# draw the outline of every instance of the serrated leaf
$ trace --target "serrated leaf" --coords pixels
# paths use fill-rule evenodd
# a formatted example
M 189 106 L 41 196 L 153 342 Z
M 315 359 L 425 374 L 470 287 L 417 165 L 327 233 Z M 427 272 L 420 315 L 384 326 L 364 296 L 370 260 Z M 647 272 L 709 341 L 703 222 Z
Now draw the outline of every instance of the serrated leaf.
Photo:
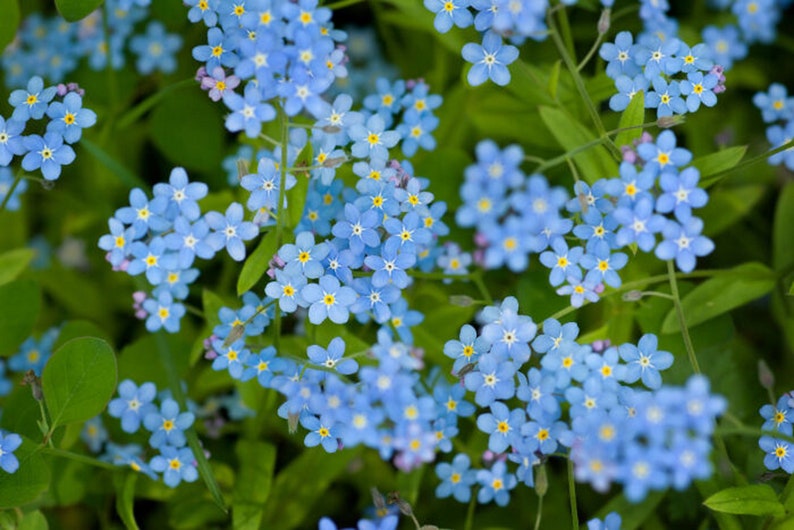
M 23 438 L 23 443 L 14 453 L 19 462 L 19 468 L 15 473 L 11 474 L 4 472 L 0 472 L 0 509 L 20 507 L 37 499 L 48 487 L 50 479 L 48 468 L 42 456 L 33 442 Z
M 745 304 L 770 292 L 775 284 L 775 274 L 765 266 L 759 263 L 746 263 L 732 269 L 731 273 L 713 277 L 696 287 L 682 299 L 682 307 L 686 320 L 687 326 L 692 327 Z M 671 308 L 663 322 L 661 332 L 666 334 L 680 331 L 679 322 L 675 310 Z
M 643 130 L 638 127 L 645 122 L 644 91 L 637 92 L 629 103 L 628 107 L 622 113 L 619 123 L 619 129 L 627 129 L 620 132 L 615 139 L 616 146 L 630 145 L 632 141 L 641 137 Z
M 76 22 L 86 17 L 103 3 L 103 0 L 55 0 L 56 7 L 63 17 L 63 18 L 69 22 Z
M 135 520 L 134 513 L 134 507 L 135 487 L 138 475 L 138 472 L 130 472 L 123 474 L 116 474 L 114 477 L 114 484 L 116 492 L 116 500 L 115 505 L 117 513 L 127 529 L 128 530 L 138 530 L 138 526 Z
M 596 140 L 596 136 L 584 125 L 570 116 L 567 112 L 556 108 L 540 106 L 540 115 L 547 128 L 558 142 L 566 151 L 571 152 L 584 146 Z M 594 145 L 571 156 L 573 160 L 579 168 L 583 180 L 592 183 L 601 178 L 608 178 L 617 174 L 617 165 L 606 148 L 602 145 Z
M 747 149 L 747 145 L 732 147 L 694 159 L 691 165 L 697 168 L 700 172 L 700 181 L 699 183 L 701 187 L 710 187 L 724 177 L 721 173 L 736 166 L 743 158 Z
M 13 40 L 18 29 L 21 17 L 18 0 L 0 0 L 0 11 L 3 15 L 0 19 L 0 54 L 4 50 L 7 45 Z
M 255 251 L 247 257 L 239 276 L 237 284 L 237 294 L 241 295 L 252 288 L 261 278 L 269 268 L 269 262 L 277 250 L 276 245 L 277 243 L 276 230 L 270 230 L 261 240 Z
M 0 286 L 12 281 L 18 277 L 26 268 L 34 257 L 36 252 L 32 249 L 24 248 L 13 250 L 0 254 Z M 2 7 L 0 8 L 1 13 Z
M 40 309 L 41 296 L 38 284 L 31 280 L 19 280 L 0 286 L 0 356 L 7 356 L 15 353 L 19 345 L 31 334 Z
M 785 508 L 780 502 L 774 489 L 766 484 L 755 484 L 745 486 L 728 488 L 714 494 L 704 501 L 704 505 L 717 512 L 744 515 L 771 516 L 778 517 L 785 514 Z
M 116 388 L 117 374 L 115 355 L 109 345 L 103 340 L 91 337 L 84 337 L 70 340 L 55 352 L 45 366 L 42 376 L 42 386 L 51 421 L 51 428 L 68 423 L 90 419 L 102 411 L 110 399 Z

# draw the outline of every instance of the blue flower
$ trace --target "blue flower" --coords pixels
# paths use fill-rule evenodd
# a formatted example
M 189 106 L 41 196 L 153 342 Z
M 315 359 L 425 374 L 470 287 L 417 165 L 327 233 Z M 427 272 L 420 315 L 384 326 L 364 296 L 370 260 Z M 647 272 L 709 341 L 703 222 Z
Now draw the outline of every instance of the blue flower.
M 271 104 L 262 101 L 262 97 L 259 86 L 249 82 L 244 89 L 244 97 L 232 91 L 225 92 L 223 96 L 224 103 L 232 112 L 226 117 L 225 126 L 229 131 L 234 132 L 244 131 L 249 138 L 256 138 L 260 134 L 262 123 L 273 120 L 277 113 Z
M 130 39 L 129 49 L 137 56 L 136 67 L 141 74 L 147 75 L 157 70 L 166 73 L 172 73 L 176 68 L 177 64 L 175 54 L 182 46 L 182 39 L 179 35 L 166 33 L 164 25 L 157 21 L 150 21 L 146 28 L 146 32 L 135 36 Z
M 717 97 L 713 91 L 718 84 L 719 78 L 714 74 L 710 73 L 704 76 L 703 72 L 693 72 L 687 75 L 687 79 L 680 82 L 680 93 L 686 97 L 686 104 L 688 112 L 695 112 L 699 107 L 701 103 L 708 107 L 713 107 L 717 102 Z
M 615 86 L 619 93 L 612 96 L 609 101 L 609 106 L 611 110 L 618 112 L 625 110 L 635 95 L 640 92 L 647 92 L 650 82 L 643 74 L 638 74 L 632 78 L 624 75 L 618 76 L 615 80 Z
M 157 390 L 153 382 L 145 382 L 138 387 L 132 380 L 126 379 L 119 384 L 118 391 L 119 397 L 111 400 L 108 406 L 108 412 L 111 417 L 120 418 L 122 430 L 128 433 L 136 433 L 142 420 L 147 414 L 157 411 L 156 406 L 152 403 L 156 396 Z
M 643 196 L 632 208 L 624 206 L 617 208 L 613 213 L 614 218 L 622 225 L 616 235 L 616 243 L 622 247 L 635 242 L 639 249 L 645 252 L 651 251 L 656 243 L 655 234 L 660 233 L 666 223 L 664 217 L 655 214 L 652 199 Z
M 223 370 L 227 370 L 233 379 L 241 379 L 245 365 L 250 355 L 250 351 L 245 346 L 245 339 L 239 339 L 228 345 L 224 345 L 224 341 L 217 339 L 212 342 L 213 350 L 219 355 L 213 360 L 212 369 L 218 371 Z
M 794 116 L 794 97 L 789 97 L 785 86 L 779 83 L 774 83 L 769 86 L 768 92 L 759 92 L 754 95 L 752 100 L 754 105 L 761 110 L 764 122 L 769 123 L 775 122 L 779 120 L 784 121 L 790 121 Z
M 320 324 L 327 318 L 338 324 L 346 323 L 349 318 L 349 308 L 355 300 L 357 295 L 352 288 L 341 285 L 335 276 L 326 275 L 319 278 L 319 284 L 307 284 L 300 293 L 309 305 L 309 319 L 312 324 Z
M 142 422 L 148 431 L 152 432 L 149 441 L 152 447 L 159 448 L 167 444 L 174 447 L 180 447 L 185 445 L 186 441 L 184 430 L 188 429 L 194 422 L 194 414 L 190 412 L 184 412 L 180 413 L 178 403 L 172 399 L 165 399 L 161 405 L 160 411 L 153 411 L 145 415 Z
M 173 232 L 165 235 L 164 239 L 167 249 L 178 252 L 177 264 L 180 269 L 187 269 L 192 265 L 196 256 L 203 259 L 212 259 L 217 251 L 207 242 L 207 237 L 209 233 L 209 227 L 204 219 L 200 219 L 192 223 L 182 216 L 178 216 L 174 221 L 173 228 Z
M 263 388 L 270 388 L 273 377 L 284 370 L 288 364 L 284 359 L 277 357 L 277 353 L 274 347 L 270 346 L 263 349 L 257 354 L 252 354 L 248 356 L 245 362 L 245 369 L 240 378 L 241 381 L 247 381 L 255 377 L 259 383 Z
M 101 451 L 103 445 L 108 439 L 108 433 L 103 424 L 100 416 L 97 416 L 86 421 L 80 434 L 81 439 L 86 443 L 90 451 L 97 453 Z
M 225 215 L 212 211 L 205 214 L 205 220 L 213 232 L 207 236 L 206 242 L 217 251 L 225 247 L 231 257 L 236 261 L 241 261 L 245 258 L 246 250 L 243 242 L 255 238 L 259 233 L 259 229 L 254 223 L 243 221 L 243 209 L 241 204 L 234 202 L 227 208 Z
M 460 329 L 459 340 L 450 340 L 445 343 L 443 351 L 445 355 L 455 360 L 452 369 L 453 373 L 457 373 L 468 364 L 474 363 L 490 348 L 490 344 L 485 338 L 478 336 L 476 331 L 471 325 L 467 324 Z
M 509 83 L 511 77 L 507 66 L 518 58 L 519 53 L 516 47 L 504 44 L 500 35 L 493 31 L 489 31 L 484 34 L 482 44 L 466 43 L 462 49 L 462 55 L 465 60 L 473 64 L 467 75 L 467 79 L 470 85 L 477 86 L 490 79 L 497 85 L 504 86 Z
M 782 469 L 790 474 L 794 473 L 794 446 L 790 443 L 786 441 L 768 436 L 761 436 L 758 443 L 760 448 L 766 453 L 764 460 L 765 467 L 770 470 Z
M 655 142 L 644 142 L 637 146 L 637 152 L 641 159 L 646 162 L 645 167 L 652 171 L 652 174 L 656 175 L 666 170 L 675 171 L 676 168 L 680 168 L 690 163 L 692 159 L 692 153 L 686 149 L 680 147 L 676 147 L 677 140 L 675 134 L 670 130 L 665 130 L 657 137 Z
M 477 419 L 477 426 L 483 432 L 490 435 L 489 437 L 488 448 L 495 453 L 504 453 L 508 448 L 519 435 L 525 420 L 525 412 L 521 409 L 517 409 L 509 410 L 505 404 L 499 401 L 494 401 L 490 406 L 491 412 L 479 415 Z
M 662 172 L 659 178 L 659 186 L 662 192 L 658 197 L 656 203 L 656 210 L 661 213 L 675 212 L 676 219 L 685 219 L 691 215 L 692 208 L 701 208 L 708 202 L 708 193 L 698 186 L 699 172 L 695 167 L 688 167 L 679 173 L 669 172 Z
M 790 397 L 784 394 L 778 401 L 776 405 L 767 404 L 762 407 L 759 412 L 765 421 L 762 426 L 762 430 L 776 430 L 789 436 L 792 436 L 792 421 L 794 421 L 794 411 L 788 404 Z
M 373 248 L 380 246 L 380 237 L 376 229 L 380 222 L 380 217 L 376 210 L 368 209 L 362 213 L 354 204 L 347 203 L 344 210 L 345 218 L 335 223 L 332 229 L 332 233 L 337 237 L 347 240 L 350 246 L 350 250 L 356 254 L 363 254 L 366 247 Z
M 667 117 L 676 114 L 683 114 L 687 112 L 687 107 L 685 102 L 680 96 L 680 84 L 676 81 L 672 81 L 668 84 L 662 77 L 654 77 L 651 81 L 654 90 L 647 93 L 645 100 L 645 108 L 657 108 L 657 117 Z
M 314 235 L 310 232 L 307 231 L 297 234 L 295 244 L 286 244 L 281 247 L 278 252 L 278 256 L 286 263 L 284 270 L 288 273 L 293 275 L 300 274 L 310 279 L 320 278 L 325 273 L 325 269 L 321 261 L 329 255 L 330 248 L 328 243 L 322 242 L 315 244 L 315 240 Z
M 714 64 L 711 59 L 711 51 L 707 45 L 702 43 L 698 44 L 691 48 L 682 42 L 677 54 L 682 60 L 681 71 L 688 74 L 699 71 L 703 71 L 708 72 Z
M 545 251 L 540 255 L 539 259 L 542 264 L 551 270 L 549 277 L 549 281 L 552 286 L 560 285 L 567 277 L 571 277 L 579 279 L 583 276 L 581 270 L 577 265 L 584 252 L 584 248 L 577 246 L 569 250 L 568 246 L 563 237 L 556 237 L 551 244 L 552 250 Z
M 407 287 L 409 283 L 409 278 L 405 270 L 413 266 L 416 262 L 416 255 L 409 253 L 399 253 L 399 242 L 392 240 L 388 240 L 382 247 L 380 256 L 374 255 L 370 255 L 365 258 L 364 263 L 375 272 L 372 277 L 373 286 L 378 287 L 384 286 L 391 282 L 400 289 Z
M 505 362 L 493 355 L 488 354 L 480 357 L 476 369 L 464 375 L 464 385 L 470 391 L 475 392 L 475 402 L 482 407 L 488 406 L 496 400 L 505 400 L 511 398 L 515 393 L 515 385 L 514 378 L 516 371 L 514 363 Z
M 675 359 L 671 353 L 664 351 L 657 351 L 658 339 L 654 334 L 644 334 L 636 346 L 628 343 L 621 345 L 618 349 L 621 358 L 627 363 L 624 382 L 633 383 L 640 379 L 647 388 L 656 389 L 661 386 L 662 380 L 659 371 L 669 368 Z
M 615 512 L 611 512 L 605 517 L 603 521 L 599 519 L 592 519 L 587 522 L 587 530 L 620 530 L 622 522 L 620 515 Z
M 327 350 L 315 345 L 310 345 L 307 350 L 307 355 L 312 363 L 337 372 L 344 375 L 349 375 L 355 373 L 358 369 L 358 363 L 353 359 L 347 358 L 343 358 L 345 347 L 345 343 L 343 339 L 339 337 L 334 337 L 329 344 Z
M 477 481 L 481 487 L 478 493 L 478 502 L 485 504 L 493 500 L 500 506 L 506 506 L 509 502 L 510 496 L 509 491 L 513 489 L 518 484 L 515 475 L 507 472 L 505 461 L 496 461 L 490 470 L 481 470 L 477 471 Z
M 43 80 L 38 75 L 30 78 L 27 84 L 27 89 L 22 89 L 14 90 L 9 97 L 9 103 L 15 108 L 11 119 L 24 123 L 29 119 L 41 119 L 44 115 L 48 107 L 48 103 L 55 97 L 57 88 L 53 87 L 44 88 Z
M 709 52 L 713 62 L 722 66 L 726 71 L 732 68 L 734 60 L 740 60 L 745 58 L 748 52 L 747 45 L 740 36 L 737 26 L 733 25 L 727 25 L 721 28 L 713 26 L 707 26 L 703 28 L 702 35 L 703 41 L 709 48 Z
M 217 23 L 217 12 L 216 10 L 219 0 L 185 0 L 184 4 L 190 7 L 187 15 L 189 21 L 195 23 L 202 20 L 207 27 L 214 27 Z
M 181 318 L 185 315 L 185 308 L 183 304 L 174 301 L 172 294 L 168 290 L 160 293 L 157 299 L 149 298 L 143 302 L 143 308 L 149 315 L 146 321 L 146 327 L 150 332 L 154 332 L 162 328 L 171 333 L 175 333 L 179 331 Z
M 336 452 L 339 448 L 338 438 L 340 425 L 329 418 L 325 417 L 319 417 L 312 415 L 301 415 L 301 425 L 309 431 L 304 438 L 304 444 L 308 447 L 314 447 L 320 444 L 326 452 L 331 453 Z
M 473 22 L 473 17 L 468 8 L 469 4 L 469 0 L 424 0 L 424 7 L 437 15 L 434 19 L 434 26 L 437 31 L 441 33 L 446 33 L 454 26 L 462 28 L 470 26 Z
M 644 75 L 649 79 L 653 81 L 663 81 L 662 74 L 670 76 L 680 72 L 683 60 L 676 55 L 681 44 L 680 40 L 676 38 L 662 40 L 654 36 L 646 45 L 639 48 L 636 56 L 636 60 L 639 65 L 644 65 Z
M 780 147 L 794 139 L 794 118 L 790 121 L 786 122 L 784 126 L 772 125 L 767 129 L 766 134 L 768 140 L 773 148 Z M 788 168 L 794 170 L 794 148 L 788 148 L 781 152 L 775 154 L 769 157 L 768 162 L 771 165 L 778 165 L 782 163 Z
M 152 458 L 149 465 L 153 471 L 159 472 L 163 473 L 163 480 L 168 487 L 175 488 L 181 481 L 190 482 L 195 482 L 198 478 L 197 465 L 193 454 L 191 448 L 179 448 L 166 445 L 160 448 L 161 454 Z
M 0 430 L 0 467 L 6 472 L 10 474 L 15 473 L 19 467 L 19 462 L 17 458 L 13 453 L 17 450 L 22 443 L 22 439 L 18 434 L 12 433 L 5 434 Z
M 39 168 L 45 179 L 50 181 L 58 179 L 61 173 L 61 166 L 71 164 L 76 156 L 74 150 L 68 145 L 64 145 L 62 136 L 55 132 L 46 132 L 43 138 L 38 135 L 31 135 L 24 138 L 23 144 L 27 152 L 21 163 L 23 169 L 30 172 Z
M 266 285 L 265 292 L 268 296 L 279 301 L 279 305 L 280 309 L 288 313 L 294 312 L 299 305 L 304 307 L 305 303 L 300 293 L 301 289 L 306 285 L 306 278 L 300 274 L 290 274 L 285 271 L 280 269 L 275 270 L 276 279 Z
M 627 31 L 617 33 L 614 44 L 609 42 L 602 44 L 599 50 L 599 56 L 607 62 L 606 73 L 610 78 L 617 80 L 620 76 L 626 76 L 632 78 L 640 74 L 640 69 L 635 60 L 635 56 L 637 48 L 633 42 L 633 37 L 631 33 Z
M 238 55 L 233 52 L 236 46 L 233 37 L 227 37 L 221 29 L 216 27 L 213 27 L 208 30 L 207 36 L 208 40 L 208 45 L 200 45 L 193 48 L 192 53 L 193 58 L 200 62 L 205 62 L 207 71 L 211 71 L 218 66 L 234 67 L 239 61 Z
M 359 296 L 350 308 L 351 312 L 358 315 L 363 315 L 370 311 L 377 323 L 386 323 L 391 317 L 391 310 L 389 305 L 397 301 L 400 297 L 400 289 L 393 285 L 388 284 L 384 286 L 378 287 L 373 286 L 371 278 L 357 278 L 353 280 L 352 286 Z
M 702 235 L 703 223 L 701 219 L 690 215 L 680 219 L 680 224 L 669 219 L 662 232 L 664 240 L 657 245 L 655 252 L 656 256 L 663 260 L 675 259 L 677 267 L 683 272 L 691 272 L 695 267 L 697 257 L 702 257 L 711 253 L 714 248 L 714 243 L 708 238 Z
M 136 239 L 140 239 L 147 235 L 149 230 L 157 232 L 163 231 L 170 228 L 170 223 L 163 217 L 168 203 L 164 197 L 155 197 L 150 201 L 144 192 L 139 188 L 133 188 L 129 193 L 130 206 L 119 208 L 115 213 L 115 217 L 122 222 L 133 227 Z
M 148 246 L 145 242 L 137 241 L 130 246 L 130 252 L 134 258 L 129 265 L 127 269 L 127 273 L 134 276 L 144 272 L 149 283 L 153 285 L 158 285 L 165 279 L 165 269 L 174 269 L 176 257 L 174 254 L 166 254 L 167 249 L 163 238 L 158 236 L 152 239 Z
M 585 280 L 587 283 L 594 284 L 603 282 L 613 287 L 619 287 L 622 282 L 620 277 L 617 272 L 625 266 L 628 260 L 627 255 L 622 253 L 612 253 L 608 244 L 604 241 L 600 241 L 581 258 L 580 263 L 583 268 L 588 270 Z
M 177 167 L 171 170 L 168 183 L 158 183 L 153 186 L 153 196 L 164 196 L 168 203 L 165 216 L 170 219 L 174 219 L 180 214 L 191 222 L 197 220 L 202 214 L 197 202 L 207 196 L 208 188 L 204 182 L 189 182 L 185 168 Z
M 395 146 L 400 139 L 400 135 L 397 131 L 385 130 L 386 124 L 383 118 L 378 114 L 374 114 L 368 118 L 365 124 L 355 124 L 351 126 L 348 132 L 350 139 L 354 142 L 351 148 L 352 155 L 358 158 L 362 158 L 379 159 L 384 160 L 388 158 L 388 149 Z
M 470 468 L 471 463 L 469 457 L 465 454 L 461 453 L 454 457 L 451 464 L 444 462 L 438 463 L 435 470 L 438 477 L 442 481 L 435 490 L 435 494 L 437 498 L 444 498 L 452 496 L 458 501 L 462 503 L 467 503 L 471 497 L 471 488 L 476 482 L 476 471 Z
M 595 290 L 599 283 L 594 280 L 580 280 L 574 277 L 567 279 L 568 283 L 557 289 L 556 293 L 565 296 L 570 295 L 570 302 L 573 307 L 581 307 L 585 300 L 592 302 L 597 302 L 599 298 Z
M 25 123 L 11 119 L 6 120 L 0 115 L 0 166 L 8 166 L 15 155 L 21 155 L 27 152 L 23 141 L 24 137 L 21 134 L 25 127 Z

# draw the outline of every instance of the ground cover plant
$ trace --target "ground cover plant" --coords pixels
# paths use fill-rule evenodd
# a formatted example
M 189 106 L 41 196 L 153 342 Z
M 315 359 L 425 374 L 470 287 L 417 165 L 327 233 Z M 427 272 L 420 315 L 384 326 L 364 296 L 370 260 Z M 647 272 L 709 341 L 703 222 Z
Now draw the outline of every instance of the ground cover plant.
M 786 0 L 609 1 L 483 0 L 38 0 L 0 0 L 0 227 L 0 528 L 473 529 L 790 528 L 794 522 L 794 150 L 794 16 Z

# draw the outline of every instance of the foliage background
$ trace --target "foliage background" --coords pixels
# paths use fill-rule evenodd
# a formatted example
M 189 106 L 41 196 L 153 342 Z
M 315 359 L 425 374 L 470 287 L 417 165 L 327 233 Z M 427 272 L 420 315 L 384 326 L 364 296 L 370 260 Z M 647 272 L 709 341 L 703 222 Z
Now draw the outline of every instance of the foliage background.
M 168 366 L 163 365 L 158 344 L 130 314 L 133 278 L 112 272 L 95 243 L 132 186 L 164 181 L 174 165 L 186 167 L 191 178 L 209 183 L 212 194 L 201 205 L 219 209 L 241 193 L 228 187 L 220 161 L 234 150 L 235 139 L 223 129 L 223 110 L 192 84 L 179 82 L 193 77 L 197 66 L 189 50 L 206 39 L 204 27 L 187 22 L 185 7 L 177 0 L 156 0 L 150 14 L 184 37 L 176 74 L 140 77 L 129 67 L 111 74 L 81 68 L 70 78 L 86 89 L 85 104 L 98 113 L 99 121 L 84 137 L 100 149 L 80 144 L 76 163 L 68 167 L 52 191 L 32 185 L 19 212 L 0 211 L 0 252 L 27 247 L 35 237 L 67 257 L 51 255 L 46 267 L 24 271 L 41 300 L 35 332 L 67 320 L 76 335 L 106 338 L 118 355 L 118 379 L 153 380 L 161 389 L 169 386 Z M 431 466 L 403 475 L 372 452 L 355 449 L 330 456 L 320 449 L 304 450 L 301 434 L 291 435 L 275 413 L 279 398 L 251 383 L 236 383 L 246 404 L 257 411 L 256 417 L 227 425 L 220 440 L 205 440 L 216 478 L 232 516 L 215 507 L 202 481 L 171 490 L 142 476 L 99 470 L 73 461 L 51 458 L 49 491 L 31 507 L 43 510 L 51 528 L 110 528 L 123 526 L 114 504 L 133 510 L 141 528 L 252 528 L 314 528 L 319 517 L 330 514 L 339 524 L 353 524 L 370 505 L 369 489 L 396 490 L 411 503 L 421 522 L 460 529 L 466 509 L 452 500 L 434 499 L 435 477 Z M 778 395 L 794 386 L 794 299 L 787 296 L 794 269 L 794 187 L 791 172 L 761 162 L 723 175 L 710 190 L 710 202 L 703 212 L 707 235 L 717 243 L 715 252 L 699 263 L 699 269 L 730 269 L 752 261 L 762 265 L 719 277 L 724 281 L 686 314 L 712 316 L 690 328 L 701 365 L 716 391 L 728 397 L 731 413 L 748 425 L 760 424 L 756 411 L 768 399 L 757 378 L 757 362 L 764 359 L 775 372 Z M 510 69 L 514 79 L 508 87 L 468 87 L 460 47 L 474 38 L 474 30 L 439 35 L 433 28 L 432 17 L 417 0 L 369 0 L 334 12 L 335 26 L 370 25 L 376 28 L 384 52 L 404 78 L 425 78 L 434 93 L 443 93 L 437 151 L 419 153 L 414 159 L 417 173 L 432 180 L 430 190 L 452 210 L 461 203 L 457 192 L 477 141 L 490 137 L 502 145 L 518 142 L 529 155 L 550 159 L 571 148 L 571 131 L 583 126 L 594 138 L 585 108 L 551 42 L 527 43 Z M 747 145 L 747 159 L 768 149 L 759 113 L 749 100 L 773 81 L 794 88 L 794 39 L 788 34 L 794 20 L 789 8 L 774 44 L 752 46 L 749 57 L 728 72 L 727 89 L 714 109 L 703 108 L 675 130 L 696 159 L 728 147 Z M 727 447 L 740 476 L 720 474 L 692 492 L 652 494 L 640 505 L 628 505 L 617 490 L 603 496 L 579 487 L 580 512 L 592 516 L 616 509 L 624 516 L 624 528 L 660 528 L 709 522 L 701 501 L 711 493 L 743 479 L 754 483 L 763 475 L 762 458 L 753 438 L 731 437 Z M 201 290 L 195 289 L 189 302 L 205 311 L 206 322 L 190 316 L 167 344 L 174 357 L 173 367 L 196 402 L 229 390 L 235 382 L 211 369 L 201 357 L 201 341 L 212 327 L 220 304 L 234 306 L 240 266 L 225 256 L 202 270 Z M 586 337 L 623 343 L 647 332 L 660 333 L 660 348 L 673 352 L 677 359 L 664 381 L 680 385 L 690 373 L 680 333 L 668 320 L 673 305 L 660 297 L 625 303 L 618 294 L 574 313 Z M 450 369 L 441 348 L 473 314 L 473 309 L 448 305 L 449 294 L 478 294 L 471 284 L 455 283 L 450 287 L 420 279 L 408 297 L 412 307 L 425 313 L 425 320 L 414 333 L 428 360 Z M 536 263 L 523 275 L 489 272 L 484 279 L 495 299 L 515 294 L 523 312 L 538 322 L 568 305 L 548 284 L 545 270 Z M 476 528 L 514 528 L 534 522 L 537 497 L 527 488 L 516 489 L 509 508 L 476 507 Z M 18 385 L 5 401 L 1 426 L 37 440 L 37 407 L 27 388 Z M 564 464 L 552 462 L 543 518 L 551 529 L 571 526 Z M 582 57 L 597 36 L 598 4 L 584 0 L 568 12 L 578 57 Z M 702 25 L 723 19 L 699 1 L 673 3 L 673 13 L 681 22 L 680 37 L 694 45 Z M 664 273 L 664 263 L 640 253 L 623 272 L 624 283 Z M 598 59 L 583 71 L 592 98 L 603 103 L 613 92 Z M 150 111 L 131 122 L 127 110 L 159 90 L 165 94 Z M 72 424 L 57 439 L 59 446 L 80 451 L 79 425 Z M 55 12 L 50 1 L 21 1 L 22 16 Z M 612 21 L 612 32 L 640 29 L 634 10 Z M 546 173 L 552 183 L 573 186 L 569 169 L 564 163 Z M 580 157 L 575 160 L 586 181 L 608 175 L 592 174 L 598 158 Z M 472 232 L 455 228 L 449 213 L 450 239 L 470 247 Z M 470 447 L 486 446 L 471 427 L 462 429 L 461 440 Z M 601 106 L 606 129 L 616 128 L 620 116 Z M 363 345 L 374 339 L 364 330 L 341 332 Z M 318 333 L 319 344 L 339 332 L 336 326 L 322 326 Z M 13 340 L 2 338 L 2 355 L 14 353 Z M 703 280 L 680 281 L 684 295 Z M 1 97 L 0 114 L 8 116 L 11 109 Z M 112 439 L 123 435 L 108 422 Z M 630 7 L 618 1 L 615 12 Z M 663 281 L 655 289 L 669 290 Z

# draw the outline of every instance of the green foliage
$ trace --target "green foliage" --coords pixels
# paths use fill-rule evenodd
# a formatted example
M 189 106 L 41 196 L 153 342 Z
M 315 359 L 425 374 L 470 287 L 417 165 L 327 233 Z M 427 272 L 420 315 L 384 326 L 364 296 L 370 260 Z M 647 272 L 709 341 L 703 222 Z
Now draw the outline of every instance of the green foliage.
M 82 19 L 86 17 L 99 6 L 103 4 L 103 0 L 55 0 L 56 7 L 65 20 L 70 22 L 74 22 Z
M 12 474 L 4 472 L 0 473 L 0 509 L 13 508 L 25 505 L 34 501 L 48 488 L 50 477 L 49 469 L 38 447 L 31 441 L 23 438 L 23 444 L 14 452 L 20 464 L 18 470 Z
M 26 268 L 35 255 L 33 249 L 23 248 L 13 250 L 0 254 L 0 286 L 1 286 L 17 278 Z
M 724 489 L 706 499 L 703 503 L 712 510 L 725 513 L 745 515 L 767 515 L 778 517 L 785 514 L 785 508 L 779 500 L 773 488 L 766 484 L 758 484 Z
M 85 337 L 71 340 L 56 351 L 46 365 L 42 375 L 42 386 L 50 417 L 51 428 L 77 421 L 85 421 L 100 413 L 116 389 L 117 372 L 115 355 L 109 345 L 101 339 Z
M 619 124 L 619 129 L 622 129 L 615 138 L 615 144 L 618 146 L 631 145 L 632 141 L 640 138 L 643 131 L 639 126 L 645 123 L 645 109 L 644 105 L 645 99 L 645 94 L 641 91 L 634 95 L 626 109 L 622 113 Z
M 0 52 L 13 40 L 20 23 L 20 12 L 18 0 L 0 0 L 0 11 L 3 15 L 0 19 Z
M 7 356 L 13 354 L 21 343 L 31 334 L 40 310 L 41 299 L 40 290 L 37 284 L 31 280 L 17 280 L 0 286 L 0 356 Z
M 699 285 L 682 299 L 682 304 L 688 327 L 694 326 L 745 304 L 770 292 L 775 285 L 775 274 L 761 263 L 747 263 L 732 269 L 731 273 L 713 277 Z M 664 321 L 661 329 L 661 333 L 673 333 L 681 330 L 675 311 L 671 309 Z
M 246 259 L 237 281 L 237 294 L 241 295 L 255 286 L 266 272 L 269 267 L 269 262 L 273 257 L 277 250 L 277 234 L 276 230 L 270 230 L 261 239 L 255 250 Z

